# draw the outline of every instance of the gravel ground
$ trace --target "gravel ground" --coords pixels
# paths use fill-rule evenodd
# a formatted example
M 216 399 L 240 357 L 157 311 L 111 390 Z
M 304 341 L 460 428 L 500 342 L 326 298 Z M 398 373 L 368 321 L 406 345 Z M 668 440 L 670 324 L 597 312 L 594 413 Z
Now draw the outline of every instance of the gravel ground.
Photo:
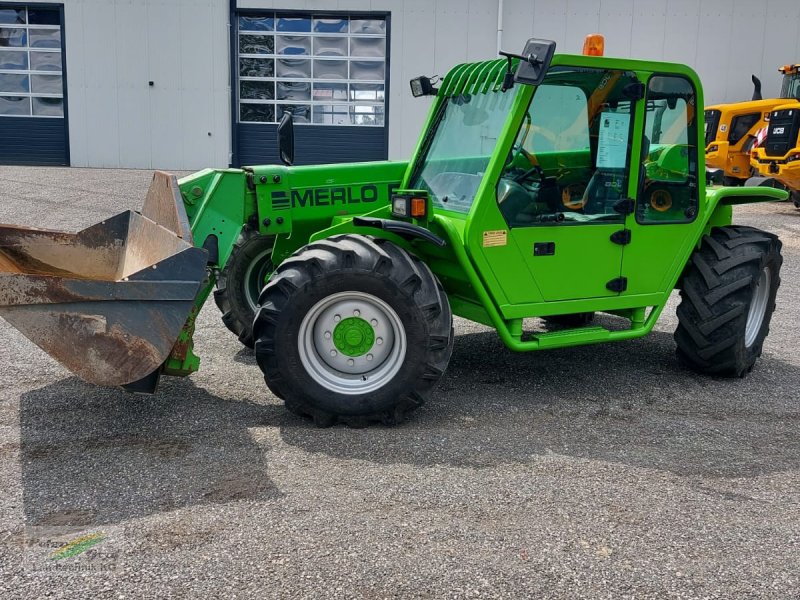
M 784 242 L 783 282 L 764 355 L 749 378 L 733 381 L 698 376 L 680 368 L 673 353 L 674 299 L 651 336 L 631 342 L 520 355 L 507 351 L 492 330 L 458 319 L 453 361 L 432 402 L 400 428 L 319 429 L 288 413 L 266 389 L 254 360 L 223 327 L 213 302 L 201 313 L 195 342 L 203 361 L 201 371 L 188 379 L 165 379 L 157 396 L 136 396 L 83 384 L 0 320 L 0 597 L 51 597 L 490 598 L 800 598 L 800 411 L 798 407 L 800 310 L 795 303 L 800 286 L 800 212 L 787 203 L 736 208 L 737 221 L 780 233 Z M 125 208 L 139 208 L 150 172 L 2 167 L 0 171 L 0 221 L 75 230 Z M 97 534 L 91 551 L 54 561 L 48 554 L 68 541 Z

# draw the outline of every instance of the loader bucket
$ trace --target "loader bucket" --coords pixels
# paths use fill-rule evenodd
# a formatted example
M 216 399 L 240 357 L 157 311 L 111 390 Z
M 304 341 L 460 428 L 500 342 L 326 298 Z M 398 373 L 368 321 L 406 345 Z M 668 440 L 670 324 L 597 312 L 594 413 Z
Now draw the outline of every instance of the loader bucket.
M 158 369 L 169 355 L 191 310 L 204 277 L 208 253 L 200 248 L 195 248 L 176 178 L 166 173 L 156 172 L 141 212 L 126 211 L 77 233 L 0 225 L 0 316 L 71 371 L 88 382 L 103 385 L 124 385 L 141 380 Z

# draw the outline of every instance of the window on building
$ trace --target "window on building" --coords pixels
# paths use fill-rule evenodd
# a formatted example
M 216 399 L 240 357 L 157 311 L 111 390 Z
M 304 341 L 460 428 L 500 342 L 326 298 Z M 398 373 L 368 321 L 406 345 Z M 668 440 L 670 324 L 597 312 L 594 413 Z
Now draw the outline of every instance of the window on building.
M 241 14 L 238 19 L 239 122 L 277 123 L 285 111 L 292 111 L 295 123 L 317 125 L 342 125 L 383 126 L 385 117 L 386 45 L 386 20 L 379 18 L 335 17 L 286 15 L 271 13 Z
M 60 13 L 58 9 L 32 7 L 24 8 L 6 8 L 0 5 L 0 116 L 45 117 L 64 117 L 63 94 Z

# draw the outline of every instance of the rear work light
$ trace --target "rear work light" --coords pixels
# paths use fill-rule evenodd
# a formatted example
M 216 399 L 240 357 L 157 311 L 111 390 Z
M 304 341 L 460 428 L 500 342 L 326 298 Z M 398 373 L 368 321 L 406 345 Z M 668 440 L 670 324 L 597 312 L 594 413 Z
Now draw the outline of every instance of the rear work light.
M 427 218 L 427 198 L 421 195 L 415 194 L 399 194 L 392 197 L 392 215 L 396 217 L 422 219 Z

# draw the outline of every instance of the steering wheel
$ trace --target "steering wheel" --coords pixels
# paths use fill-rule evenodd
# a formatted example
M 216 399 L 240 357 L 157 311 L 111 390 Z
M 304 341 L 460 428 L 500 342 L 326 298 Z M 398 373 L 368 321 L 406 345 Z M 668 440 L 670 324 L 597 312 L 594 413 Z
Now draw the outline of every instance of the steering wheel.
M 529 169 L 520 174 L 514 176 L 512 180 L 518 183 L 521 183 L 528 179 L 532 174 L 537 173 L 540 181 L 544 181 L 544 173 L 542 169 L 538 164 L 536 157 L 527 151 L 519 144 L 515 144 L 512 149 L 512 153 L 520 154 L 533 166 Z
M 539 181 L 544 181 L 544 175 L 543 171 L 540 166 L 536 165 L 530 169 L 520 174 L 513 177 L 513 181 L 520 184 L 529 179 L 532 174 L 537 173 Z

